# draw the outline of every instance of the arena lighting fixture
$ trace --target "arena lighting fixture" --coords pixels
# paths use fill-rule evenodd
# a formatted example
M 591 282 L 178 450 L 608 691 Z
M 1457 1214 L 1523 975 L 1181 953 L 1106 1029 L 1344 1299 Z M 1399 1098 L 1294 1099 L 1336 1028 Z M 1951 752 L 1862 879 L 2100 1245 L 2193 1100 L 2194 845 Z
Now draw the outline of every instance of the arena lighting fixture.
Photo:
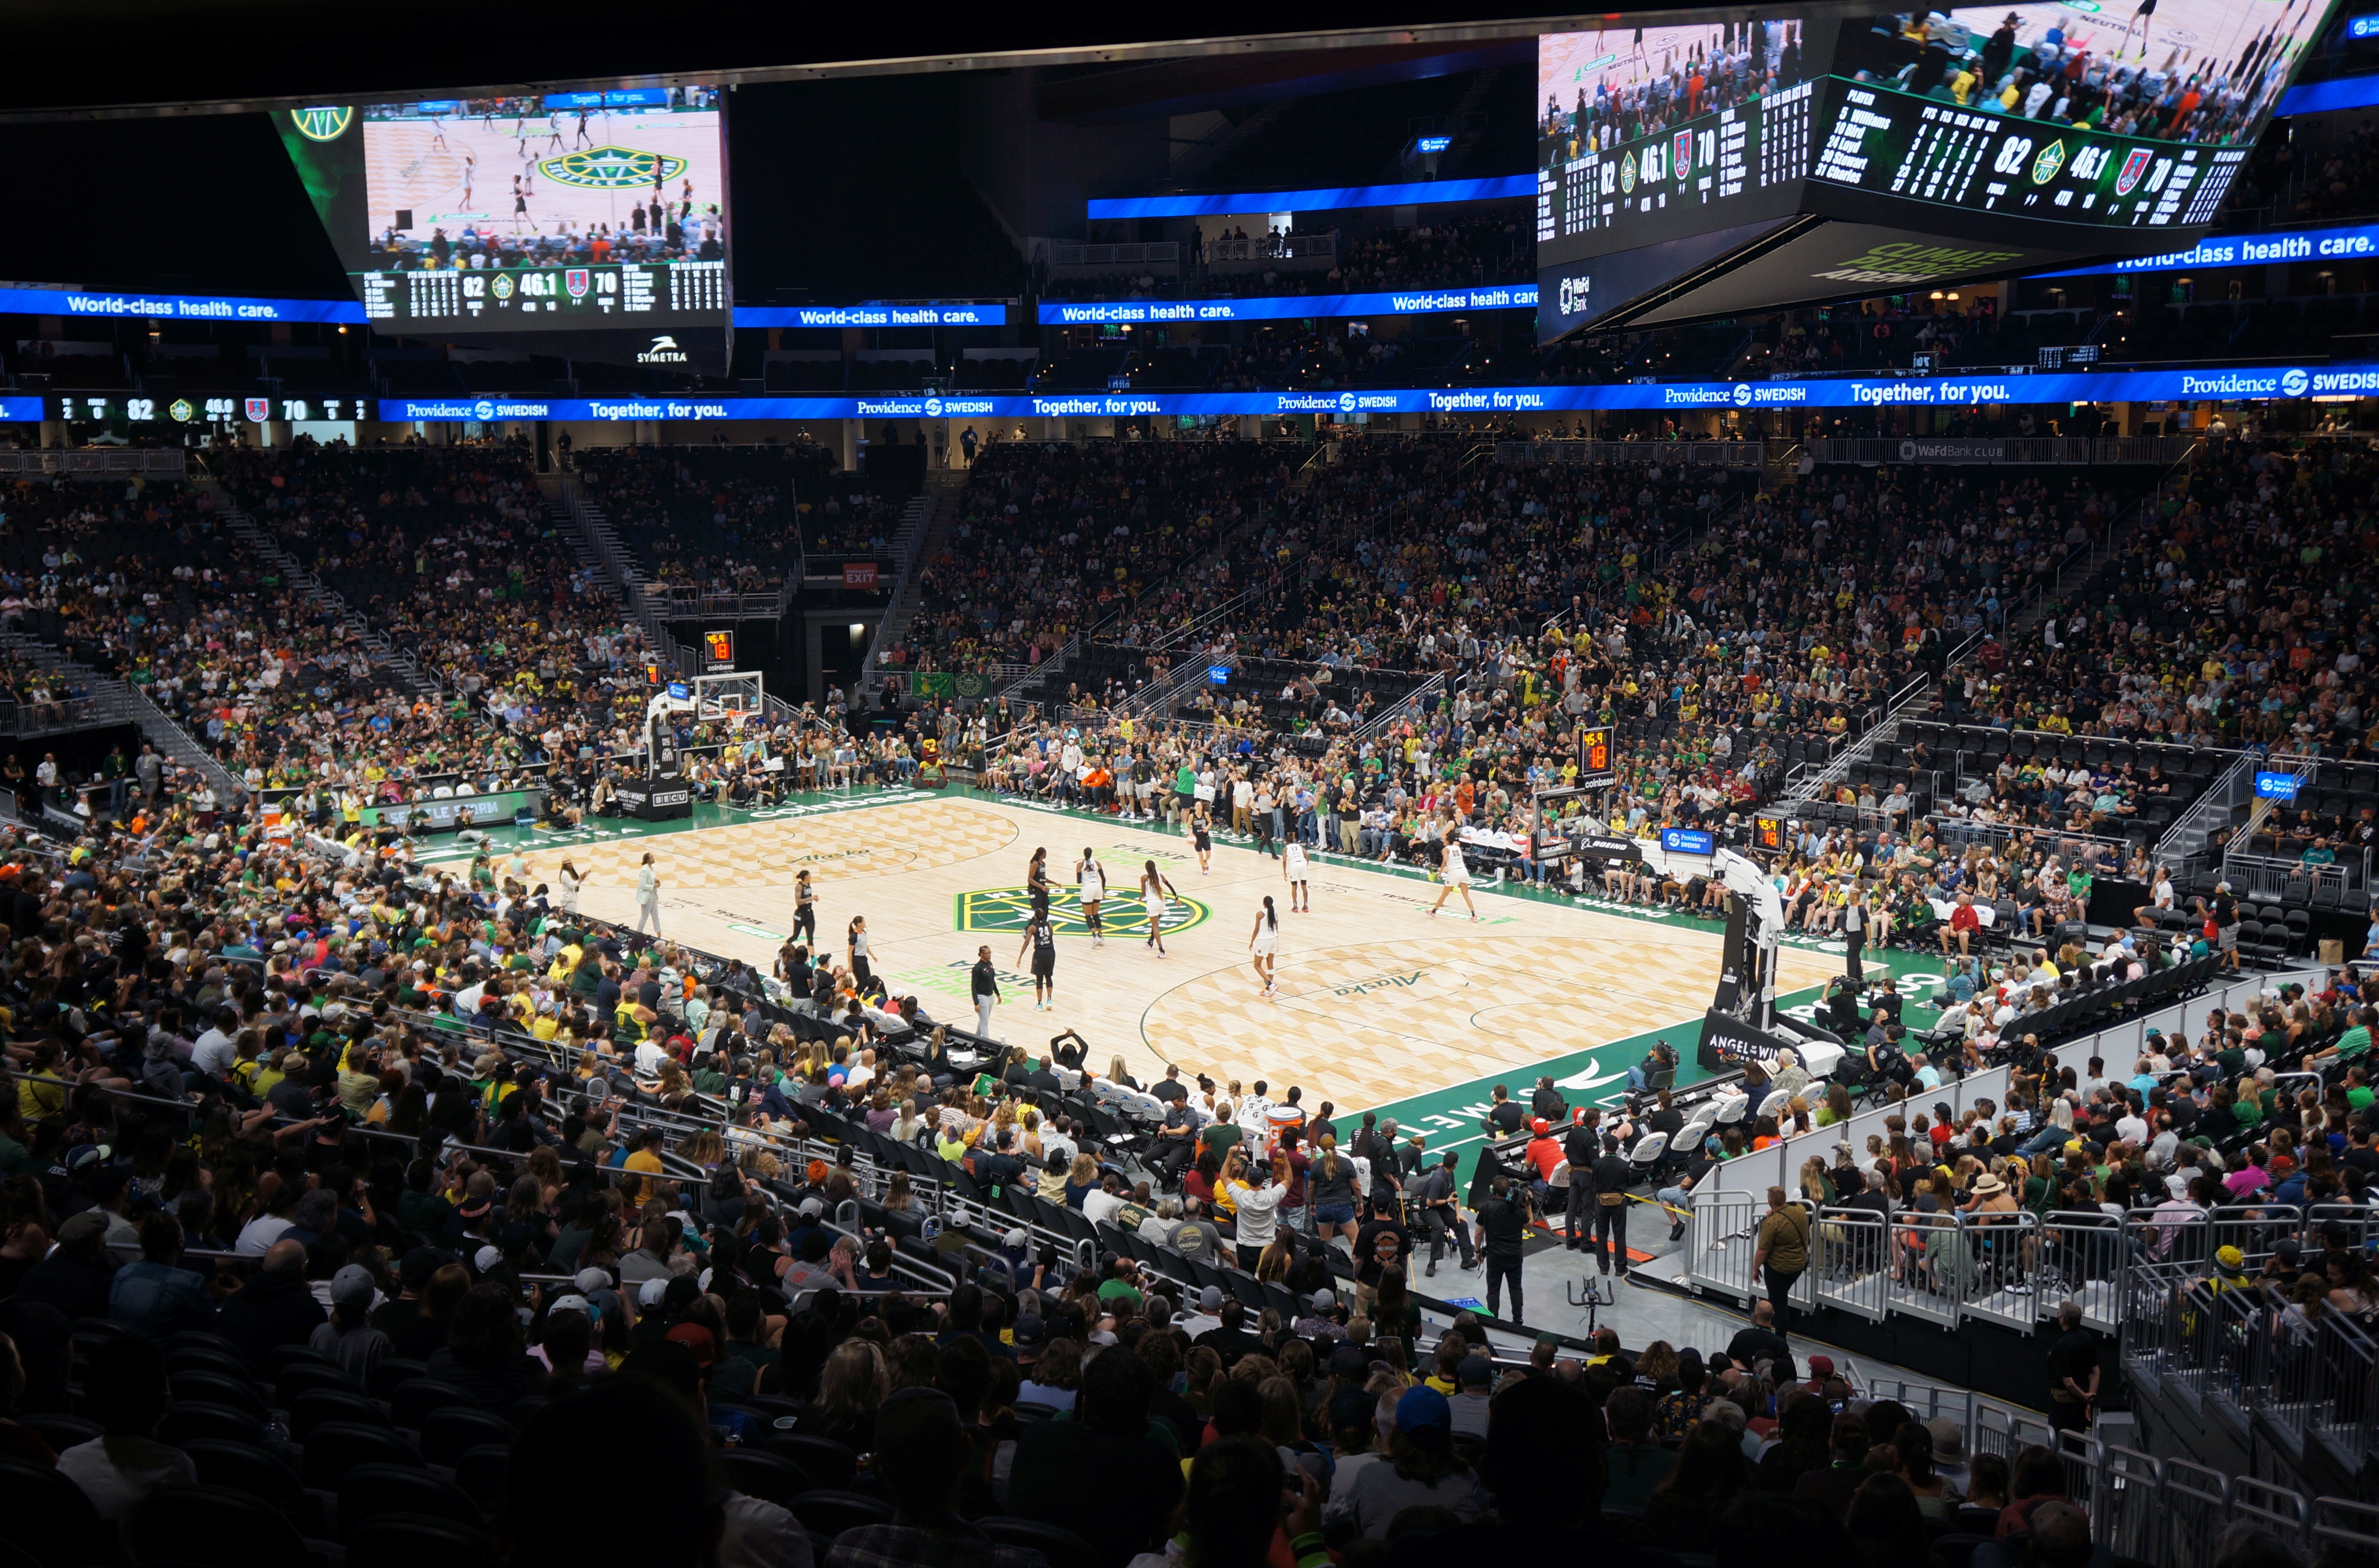
M 863 622 L 851 622 L 848 627 L 851 634 L 856 636 L 863 633 L 864 626 Z
M 1944 293 L 1938 290 L 1931 291 L 1930 298 L 1934 300 L 1941 300 L 1945 298 Z
M 1959 300 L 1960 296 L 1959 293 L 1953 290 L 1949 292 L 1946 296 L 1949 301 L 1955 302 Z

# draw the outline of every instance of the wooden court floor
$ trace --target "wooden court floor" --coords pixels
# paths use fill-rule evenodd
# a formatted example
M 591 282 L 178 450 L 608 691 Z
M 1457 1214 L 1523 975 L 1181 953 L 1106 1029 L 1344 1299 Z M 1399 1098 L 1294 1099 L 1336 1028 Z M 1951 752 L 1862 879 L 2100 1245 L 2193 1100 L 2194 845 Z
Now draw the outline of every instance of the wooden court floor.
M 795 873 L 807 868 L 818 891 L 818 934 L 841 957 L 850 919 L 867 918 L 875 966 L 897 995 L 916 994 L 929 1016 L 972 1027 L 967 979 L 979 944 L 989 943 L 1006 993 L 993 1031 L 1008 1042 L 1039 1045 L 1069 1028 L 1081 1033 L 1100 1065 L 1118 1052 L 1143 1080 L 1171 1062 L 1222 1080 L 1266 1079 L 1276 1100 L 1291 1082 L 1346 1109 L 1378 1105 L 1508 1067 L 1516 1075 L 1552 1058 L 1700 1017 L 1717 980 L 1716 935 L 1474 888 L 1480 921 L 1461 914 L 1458 896 L 1433 918 L 1434 884 L 1342 863 L 1316 863 L 1310 914 L 1291 914 L 1280 862 L 1219 840 L 1205 875 L 1185 838 L 1129 823 L 1093 821 L 976 799 L 935 797 L 840 812 L 567 847 L 576 867 L 592 878 L 582 901 L 589 914 L 633 922 L 636 866 L 648 850 L 661 874 L 664 934 L 767 968 L 793 922 Z M 1060 942 L 1053 1007 L 1036 1011 L 1022 944 L 1028 858 L 1046 846 Z M 1168 910 L 1165 959 L 1144 947 L 1145 916 L 1129 891 L 1152 859 L 1181 896 Z M 1095 948 L 1074 905 L 1072 873 L 1087 847 L 1106 869 L 1106 944 Z M 1278 996 L 1263 999 L 1248 959 L 1252 925 L 1267 893 L 1280 911 Z M 1785 947 L 1781 985 L 1817 984 L 1839 971 L 1839 958 Z M 550 880 L 565 851 L 548 847 L 531 856 L 536 879 Z M 1598 1080 L 1628 1064 L 1599 1063 Z

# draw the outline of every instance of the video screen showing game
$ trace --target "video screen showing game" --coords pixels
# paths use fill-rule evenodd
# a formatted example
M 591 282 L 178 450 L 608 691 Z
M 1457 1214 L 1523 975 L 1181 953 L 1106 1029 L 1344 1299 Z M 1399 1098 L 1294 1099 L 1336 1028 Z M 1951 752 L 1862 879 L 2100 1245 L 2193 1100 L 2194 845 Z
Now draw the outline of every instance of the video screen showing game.
M 1843 22 L 1834 53 L 1837 95 L 1813 174 L 1817 182 L 1928 203 L 2068 223 L 2172 229 L 2212 222 L 2240 165 L 2268 122 L 2309 42 L 2320 35 L 2329 0 L 2121 0 L 2103 7 L 2094 0 L 2045 2 L 1866 16 Z
M 719 315 L 729 309 L 724 127 L 718 88 L 680 86 L 368 105 L 356 110 L 365 184 L 357 284 L 369 318 L 379 320 L 516 327 L 660 323 Z
M 1795 15 L 1682 26 L 1626 27 L 1540 35 L 1538 42 L 1539 240 L 1541 260 L 1635 246 L 1754 215 L 1782 200 L 1808 170 L 1815 75 L 1825 62 L 1807 56 L 1807 18 Z

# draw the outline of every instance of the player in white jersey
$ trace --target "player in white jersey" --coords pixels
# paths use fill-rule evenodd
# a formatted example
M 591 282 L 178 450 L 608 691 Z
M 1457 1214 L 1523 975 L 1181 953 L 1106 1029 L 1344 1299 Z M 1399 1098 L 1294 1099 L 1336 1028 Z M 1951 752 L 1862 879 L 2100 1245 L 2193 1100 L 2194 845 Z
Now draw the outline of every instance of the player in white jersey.
M 1100 908 L 1105 886 L 1104 869 L 1096 860 L 1092 850 L 1087 846 L 1076 872 L 1081 911 L 1086 928 L 1093 936 L 1094 948 L 1104 947 L 1104 929 Z
M 1166 955 L 1162 940 L 1162 922 L 1170 898 L 1178 897 L 1177 892 L 1157 868 L 1153 860 L 1145 861 L 1143 874 L 1140 881 L 1140 891 L 1147 915 L 1149 934 L 1145 945 L 1152 947 L 1162 957 Z
M 1448 896 L 1458 891 L 1472 919 L 1476 922 L 1479 917 L 1469 890 L 1469 875 L 1464 860 L 1456 824 L 1449 821 L 1446 825 L 1441 854 L 1440 871 L 1443 887 L 1436 901 L 1426 913 L 1433 917 L 1444 904 Z
M 1310 912 L 1308 881 L 1309 868 L 1307 852 L 1302 843 L 1292 838 L 1286 844 L 1283 863 L 1285 879 L 1289 888 L 1292 912 Z
M 1251 965 L 1261 983 L 1261 995 L 1270 999 L 1276 995 L 1276 970 L 1278 937 L 1277 917 L 1274 901 L 1269 896 L 1262 899 L 1262 909 L 1256 917 L 1250 939 Z

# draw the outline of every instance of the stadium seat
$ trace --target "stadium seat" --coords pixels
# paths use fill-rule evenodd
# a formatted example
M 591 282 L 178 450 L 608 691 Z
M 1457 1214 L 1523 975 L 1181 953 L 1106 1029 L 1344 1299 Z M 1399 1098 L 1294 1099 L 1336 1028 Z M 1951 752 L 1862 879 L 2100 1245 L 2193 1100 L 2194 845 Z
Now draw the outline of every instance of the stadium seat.
M 380 1464 L 417 1467 L 423 1462 L 399 1434 L 385 1428 L 344 1422 L 329 1422 L 311 1430 L 304 1445 L 303 1480 L 308 1488 L 335 1492 L 348 1470 L 359 1465 Z
M 346 1542 L 344 1568 L 417 1568 L 427 1560 L 458 1568 L 495 1568 L 499 1561 L 486 1534 L 473 1524 L 425 1514 L 391 1513 L 376 1515 L 356 1530 Z
M 143 1562 L 169 1560 L 200 1568 L 307 1568 L 307 1546 L 294 1526 L 271 1504 L 244 1491 L 202 1484 L 158 1486 L 139 1501 L 131 1516 L 130 1536 L 134 1559 Z
M 861 1526 L 889 1523 L 894 1514 L 890 1505 L 879 1499 L 850 1491 L 827 1490 L 803 1492 L 795 1497 L 788 1506 L 795 1517 L 809 1532 L 829 1541 L 848 1528 Z
M 1051 1568 L 1098 1568 L 1098 1558 L 1088 1542 L 1073 1532 L 1037 1521 L 996 1515 L 977 1520 L 975 1526 L 996 1544 L 1039 1552 Z
M 422 1378 L 399 1384 L 388 1395 L 391 1419 L 397 1428 L 417 1430 L 432 1410 L 457 1405 L 478 1409 L 477 1401 L 467 1392 L 453 1385 Z
M 765 1451 L 788 1460 L 815 1482 L 820 1494 L 836 1494 L 850 1487 L 857 1473 L 857 1453 L 847 1445 L 827 1437 L 779 1431 L 765 1443 Z
M 477 1505 L 460 1486 L 418 1468 L 385 1464 L 361 1464 L 350 1468 L 340 1479 L 337 1490 L 337 1530 L 341 1540 L 351 1540 L 360 1526 L 380 1515 L 389 1514 L 424 1514 L 443 1518 L 476 1528 L 482 1518 Z
M 470 1405 L 452 1405 L 432 1409 L 422 1420 L 417 1432 L 421 1456 L 429 1464 L 454 1468 L 464 1452 L 481 1445 L 508 1446 L 516 1435 L 512 1424 L 493 1414 Z
M 287 1405 L 287 1426 L 292 1437 L 302 1443 L 316 1428 L 327 1422 L 347 1422 L 383 1428 L 391 1426 L 390 1419 L 380 1405 L 357 1392 L 353 1392 L 349 1389 L 317 1387 L 304 1392 Z
M 801 1467 L 777 1453 L 731 1447 L 718 1456 L 728 1483 L 734 1490 L 790 1508 L 797 1496 L 816 1490 L 806 1473 Z
M 241 1442 L 260 1443 L 265 1436 L 265 1420 L 245 1410 L 209 1402 L 195 1400 L 176 1403 L 165 1412 L 157 1433 L 161 1442 L 176 1443 L 199 1438 L 220 1438 Z
M 42 1568 L 115 1568 L 118 1550 L 115 1528 L 102 1519 L 82 1490 L 53 1466 L 12 1459 L 0 1459 L 0 1519 L 6 1520 L 6 1538 L 41 1562 Z

